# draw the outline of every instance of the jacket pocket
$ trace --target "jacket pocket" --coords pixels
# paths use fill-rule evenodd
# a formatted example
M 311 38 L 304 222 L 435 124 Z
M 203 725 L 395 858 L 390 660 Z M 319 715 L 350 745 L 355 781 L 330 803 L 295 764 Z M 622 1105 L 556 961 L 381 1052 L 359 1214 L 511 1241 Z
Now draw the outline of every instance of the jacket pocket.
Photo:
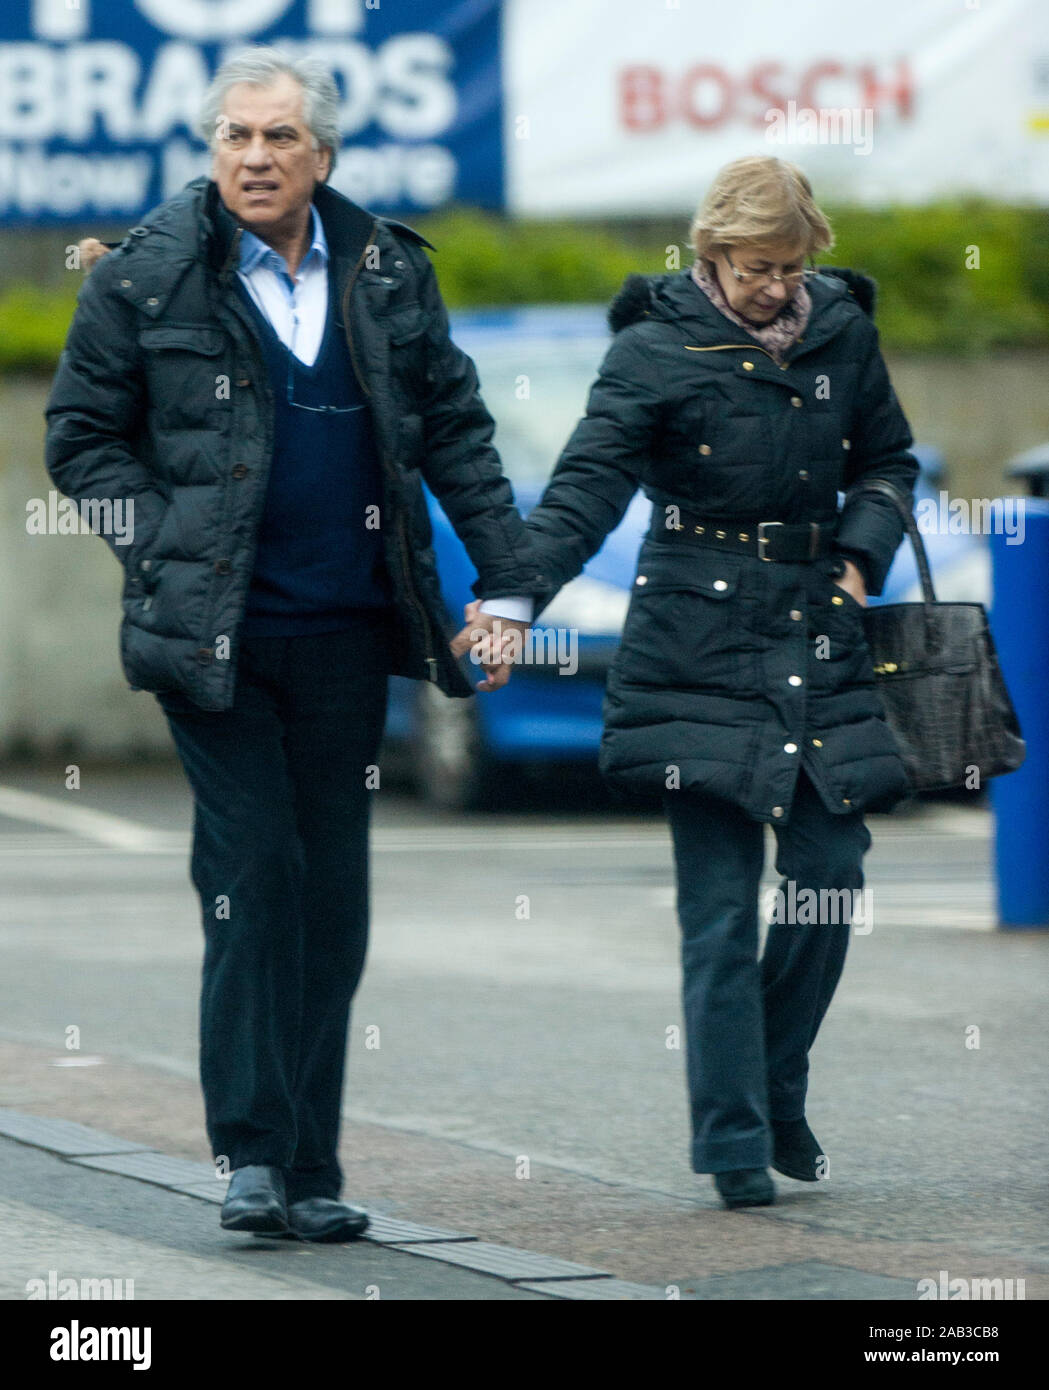
M 148 350 L 169 349 L 181 350 L 209 356 L 218 356 L 222 351 L 226 340 L 225 335 L 221 330 L 205 326 L 199 326 L 158 324 L 141 328 L 138 337 L 139 345 Z
M 377 320 L 387 334 L 391 346 L 399 347 L 422 336 L 426 329 L 427 321 L 421 307 L 417 302 L 399 307 L 383 315 L 377 316 Z
M 202 325 L 175 325 L 162 323 L 147 326 L 139 330 L 138 341 L 146 379 L 151 426 L 159 430 L 214 429 L 229 419 L 233 402 L 227 336 L 219 329 Z
M 739 592 L 740 558 L 686 543 L 658 547 L 651 542 L 643 546 L 617 660 L 618 673 L 630 682 L 673 689 L 711 688 L 725 693 L 734 685 L 738 674 L 742 637 L 740 605 L 736 601 Z

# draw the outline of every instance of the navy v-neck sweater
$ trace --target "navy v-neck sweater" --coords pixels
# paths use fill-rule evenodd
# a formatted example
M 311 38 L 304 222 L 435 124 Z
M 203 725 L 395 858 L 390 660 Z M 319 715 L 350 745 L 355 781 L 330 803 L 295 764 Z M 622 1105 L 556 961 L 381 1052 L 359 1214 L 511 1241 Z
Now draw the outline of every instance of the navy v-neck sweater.
M 274 398 L 274 445 L 268 486 L 242 631 L 259 636 L 289 636 L 339 631 L 352 626 L 355 609 L 385 607 L 392 602 L 392 590 L 383 557 L 379 510 L 382 500 L 381 466 L 369 408 L 355 375 L 331 282 L 324 338 L 316 362 L 308 367 L 289 352 L 239 279 L 235 281 L 257 324 Z M 301 409 L 300 405 L 353 407 L 344 414 Z M 292 405 L 288 398 L 289 365 L 292 375 Z

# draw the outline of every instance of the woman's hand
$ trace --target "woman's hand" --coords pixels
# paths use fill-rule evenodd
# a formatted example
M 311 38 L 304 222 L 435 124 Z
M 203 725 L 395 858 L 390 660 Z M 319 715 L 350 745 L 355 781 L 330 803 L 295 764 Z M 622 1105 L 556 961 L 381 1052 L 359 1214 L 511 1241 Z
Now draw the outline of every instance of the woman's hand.
M 862 606 L 868 606 L 865 581 L 861 572 L 853 561 L 844 559 L 845 570 L 843 575 L 833 580 L 838 586 L 843 588 Z

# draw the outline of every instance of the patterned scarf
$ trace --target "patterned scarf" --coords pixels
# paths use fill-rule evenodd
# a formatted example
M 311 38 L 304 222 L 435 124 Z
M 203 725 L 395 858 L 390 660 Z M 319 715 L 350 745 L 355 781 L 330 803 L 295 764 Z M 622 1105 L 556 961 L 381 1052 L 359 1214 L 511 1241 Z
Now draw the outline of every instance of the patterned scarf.
M 730 307 L 717 280 L 698 259 L 692 267 L 691 275 L 693 280 L 722 314 L 756 340 L 781 364 L 787 351 L 804 331 L 810 317 L 812 300 L 803 280 L 792 296 L 771 322 L 761 326 L 749 322 Z

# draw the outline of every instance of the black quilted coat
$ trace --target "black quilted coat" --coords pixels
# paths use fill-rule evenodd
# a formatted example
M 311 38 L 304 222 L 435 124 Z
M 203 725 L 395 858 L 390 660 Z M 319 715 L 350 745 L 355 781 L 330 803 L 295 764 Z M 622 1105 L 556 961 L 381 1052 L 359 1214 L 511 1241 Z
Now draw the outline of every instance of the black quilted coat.
M 201 177 L 156 210 L 87 276 L 48 402 L 47 467 L 56 487 L 74 499 L 134 499 L 134 539 L 128 547 L 111 544 L 125 569 L 121 653 L 125 674 L 133 689 L 181 692 L 206 710 L 224 710 L 232 705 L 238 634 L 253 566 L 272 450 L 273 414 L 270 385 L 252 319 L 234 289 L 241 231 L 208 180 Z M 370 401 L 383 469 L 381 527 L 395 598 L 397 674 L 436 681 L 448 694 L 468 696 L 473 688 L 447 650 L 452 624 L 441 599 L 421 476 L 446 510 L 480 575 L 474 591 L 482 598 L 541 590 L 526 532 L 491 442 L 494 425 L 479 397 L 473 363 L 450 341 L 446 314 L 421 236 L 400 224 L 376 218 L 322 184 L 313 193 L 325 230 L 351 355 Z
M 807 563 L 782 563 L 705 547 L 659 530 L 669 505 L 750 535 L 759 521 L 838 521 L 834 544 L 864 570 L 869 593 L 878 595 L 902 535 L 902 523 L 886 500 L 849 491 L 862 477 L 883 477 L 910 495 L 917 472 L 910 431 L 888 378 L 872 317 L 874 283 L 849 271 L 822 272 L 808 281 L 814 307 L 803 337 L 790 348 L 783 366 L 719 311 L 686 272 L 628 279 L 609 314 L 614 337 L 580 420 L 528 525 L 538 544 L 540 566 L 558 587 L 573 577 L 619 521 L 639 484 L 655 503 L 656 533 L 642 544 L 628 617 L 607 685 L 601 767 L 609 782 L 626 790 L 658 792 L 677 785 L 730 800 L 760 822 L 788 817 L 799 768 L 804 765 L 832 813 L 888 808 L 908 790 L 907 777 L 876 692 L 860 607 L 832 578 L 833 555 Z

